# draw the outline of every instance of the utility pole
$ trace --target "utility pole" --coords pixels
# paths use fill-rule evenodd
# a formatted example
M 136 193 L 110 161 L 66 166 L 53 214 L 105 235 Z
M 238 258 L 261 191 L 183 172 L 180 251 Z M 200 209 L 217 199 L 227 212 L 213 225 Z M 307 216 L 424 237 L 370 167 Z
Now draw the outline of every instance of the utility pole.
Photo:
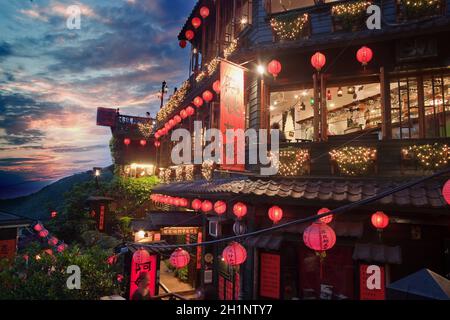
M 161 104 L 160 103 L 160 108 L 161 110 L 164 104 L 164 96 L 167 91 L 167 85 L 166 81 L 163 81 L 162 84 L 162 86 L 160 94 Z

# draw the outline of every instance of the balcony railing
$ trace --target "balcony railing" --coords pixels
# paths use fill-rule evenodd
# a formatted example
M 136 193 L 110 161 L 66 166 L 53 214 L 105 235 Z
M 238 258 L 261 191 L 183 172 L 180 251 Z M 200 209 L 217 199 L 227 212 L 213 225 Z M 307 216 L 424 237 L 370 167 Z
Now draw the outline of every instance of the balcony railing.
M 156 124 L 155 120 L 149 117 L 141 117 L 122 115 L 118 115 L 116 119 L 116 125 L 115 127 L 116 133 L 143 136 L 149 135 L 153 130 Z

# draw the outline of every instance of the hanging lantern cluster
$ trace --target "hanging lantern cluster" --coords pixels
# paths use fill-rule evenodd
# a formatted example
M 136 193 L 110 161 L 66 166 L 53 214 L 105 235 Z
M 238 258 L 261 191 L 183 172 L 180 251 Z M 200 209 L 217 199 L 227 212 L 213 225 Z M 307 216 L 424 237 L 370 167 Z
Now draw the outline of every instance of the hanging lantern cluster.
M 201 26 L 202 22 L 200 18 L 196 17 L 194 17 L 191 22 L 192 26 L 196 29 L 197 29 Z
M 211 211 L 212 211 L 213 207 L 213 206 L 212 202 L 208 200 L 204 200 L 202 203 L 201 207 L 201 211 L 205 213 L 207 213 Z
M 202 201 L 198 199 L 194 199 L 191 204 L 192 209 L 194 209 L 196 211 L 200 211 L 200 210 L 202 207 Z
M 181 269 L 185 267 L 189 264 L 190 260 L 190 254 L 186 251 L 180 248 L 179 248 L 173 252 L 170 257 L 169 261 L 172 266 L 178 269 Z
M 227 204 L 223 201 L 216 201 L 214 205 L 214 209 L 215 213 L 219 215 L 219 216 L 225 214 L 227 210 Z
M 203 106 L 204 102 L 203 98 L 199 96 L 198 96 L 194 98 L 193 103 L 197 108 L 201 108 L 199 107 Z
M 234 266 L 238 266 L 242 264 L 246 261 L 247 257 L 247 253 L 245 248 L 240 244 L 236 242 L 233 242 L 224 249 L 222 255 L 223 260 L 227 265 Z
M 189 202 L 186 198 L 173 197 L 165 195 L 157 194 L 153 194 L 149 197 L 153 202 L 158 203 L 165 204 L 177 207 L 187 207 L 189 206 Z
M 42 240 L 47 242 L 47 244 L 53 248 L 56 252 L 61 253 L 65 250 L 67 249 L 67 245 L 56 237 L 51 235 L 48 230 L 44 227 L 42 223 L 38 222 L 32 226 L 32 228 Z

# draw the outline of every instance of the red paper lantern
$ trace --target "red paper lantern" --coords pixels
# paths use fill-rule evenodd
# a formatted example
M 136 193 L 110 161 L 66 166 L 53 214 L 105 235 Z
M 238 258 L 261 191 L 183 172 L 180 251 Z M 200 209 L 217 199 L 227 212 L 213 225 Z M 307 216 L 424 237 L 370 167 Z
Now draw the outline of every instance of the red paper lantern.
M 180 40 L 179 42 L 179 46 L 184 49 L 187 45 L 187 44 L 186 40 Z
M 329 215 L 329 216 L 324 217 L 318 220 L 321 222 L 327 224 L 331 223 L 333 220 L 333 215 Z M 330 212 L 331 211 L 327 208 L 323 208 L 319 210 L 317 214 L 320 215 Z
M 159 139 L 161 136 L 159 129 L 155 134 L 156 135 L 154 135 L 156 139 Z
M 199 108 L 204 104 L 204 102 L 202 98 L 198 96 L 194 99 L 194 101 L 193 102 L 196 107 Z
M 319 52 L 316 52 L 311 58 L 311 63 L 314 68 L 318 71 L 319 71 L 324 67 L 326 63 L 326 59 L 325 55 Z
M 192 107 L 190 106 L 186 108 L 186 113 L 187 111 L 188 116 L 191 116 L 195 114 L 195 109 Z
M 219 215 L 221 215 L 225 213 L 227 209 L 227 206 L 225 202 L 223 201 L 216 201 L 214 205 L 214 211 Z
M 239 219 L 242 219 L 247 213 L 247 206 L 243 203 L 239 202 L 234 205 L 233 210 L 234 215 Z
M 120 283 L 124 280 L 124 276 L 122 274 L 118 274 L 116 278 L 119 283 Z
M 154 145 L 157 149 L 158 148 L 161 146 L 161 142 L 159 141 L 155 141 Z
M 167 134 L 168 132 L 168 131 L 165 127 L 161 129 L 161 135 L 163 136 Z
M 273 61 L 269 62 L 268 67 L 267 69 L 269 73 L 273 75 L 274 78 L 278 78 L 276 77 L 281 73 L 282 67 L 281 63 L 280 62 L 276 60 L 271 60 Z
M 198 199 L 194 199 L 196 200 L 193 200 L 191 205 L 192 207 L 195 211 L 199 211 L 201 209 L 202 205 L 202 201 Z
M 147 141 L 142 139 L 140 141 L 140 145 L 144 147 L 147 145 Z
M 195 33 L 191 30 L 187 30 L 185 33 L 185 35 L 186 39 L 190 41 L 195 37 Z
M 196 17 L 194 17 L 191 22 L 193 27 L 196 29 L 197 29 L 201 26 L 202 22 L 200 18 Z
M 201 7 L 200 11 L 200 15 L 201 15 L 203 19 L 205 19 L 210 15 L 210 11 L 208 7 L 204 6 L 202 7 Z
M 180 117 L 183 119 L 186 119 L 188 116 L 187 112 L 184 108 L 180 113 Z
M 214 82 L 213 85 L 213 90 L 217 93 L 215 94 L 220 94 L 221 85 L 220 80 L 218 80 Z
M 57 212 L 56 211 L 52 211 L 51 214 L 51 218 L 53 219 L 57 217 Z
M 109 257 L 108 256 L 107 261 L 108 265 L 113 265 L 117 263 L 117 259 L 118 259 L 117 255 L 113 255 Z
M 442 192 L 442 194 L 446 202 L 450 205 L 450 180 L 448 180 L 444 185 Z
M 167 131 L 168 133 L 171 129 L 171 127 L 169 123 L 166 123 L 164 126 L 164 127 Z
M 270 220 L 272 220 L 274 224 L 276 224 L 282 220 L 283 216 L 283 211 L 280 207 L 276 206 L 274 206 L 270 208 L 268 213 Z
M 371 218 L 371 221 L 373 225 L 376 229 L 381 230 L 385 229 L 389 224 L 389 217 L 384 213 L 380 211 L 375 213 L 374 213 Z
M 43 230 L 44 228 L 42 224 L 40 223 L 38 223 L 34 225 L 33 229 L 37 232 L 39 232 Z
M 179 269 L 186 267 L 189 264 L 190 260 L 190 254 L 186 251 L 180 248 L 176 249 L 171 255 L 169 260 L 171 265 L 176 268 Z
M 333 248 L 336 242 L 336 235 L 333 229 L 326 224 L 322 223 L 314 223 L 304 231 L 303 238 L 304 242 L 307 247 L 315 251 L 320 253 L 324 252 Z
M 44 229 L 42 230 L 38 233 L 39 237 L 44 238 L 48 236 L 49 234 L 48 230 Z
M 210 102 L 212 101 L 214 97 L 212 92 L 208 90 L 206 90 L 203 94 L 202 96 L 205 101 L 209 103 Z
M 178 124 L 182 122 L 182 118 L 178 115 L 177 114 L 174 118 L 175 123 Z
M 127 138 L 126 137 L 123 141 L 124 145 L 129 146 L 131 143 L 131 139 Z
M 201 208 L 202 212 L 206 213 L 211 211 L 213 209 L 213 205 L 212 205 L 211 201 L 206 200 L 202 202 Z
M 184 198 L 182 198 L 180 202 L 180 205 L 183 207 L 187 207 L 188 205 L 188 200 Z
M 247 255 L 246 249 L 240 244 L 236 242 L 234 242 L 225 248 L 222 254 L 225 263 L 231 266 L 238 266 L 242 264 L 246 261 Z
M 373 53 L 371 49 L 365 46 L 362 46 L 357 52 L 356 56 L 358 61 L 364 66 L 365 66 L 371 61 L 373 57 Z
M 56 237 L 52 237 L 48 240 L 48 244 L 51 246 L 56 246 L 58 242 L 58 239 Z
M 173 127 L 177 124 L 176 123 L 174 119 L 170 119 L 169 122 L 170 127 L 174 128 Z

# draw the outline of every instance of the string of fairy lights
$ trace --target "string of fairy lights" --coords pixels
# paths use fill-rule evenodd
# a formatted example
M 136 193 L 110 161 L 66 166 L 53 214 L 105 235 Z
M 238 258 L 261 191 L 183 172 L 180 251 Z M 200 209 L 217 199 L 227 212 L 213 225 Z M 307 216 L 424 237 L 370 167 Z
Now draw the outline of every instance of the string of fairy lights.
M 356 1 L 354 2 L 346 3 L 334 5 L 332 7 L 332 15 L 339 17 L 340 16 L 353 16 L 360 15 L 361 13 L 365 14 L 367 7 L 371 5 L 371 2 L 367 1 Z
M 369 169 L 371 165 L 375 162 L 377 154 L 377 150 L 375 148 L 365 147 L 344 147 L 344 148 L 332 150 L 330 153 L 331 159 L 337 163 L 339 169 L 342 174 L 351 176 L 360 175 L 366 173 Z
M 442 167 L 448 164 L 450 159 L 449 148 L 446 144 L 434 143 L 435 144 L 413 145 L 403 149 L 402 151 L 405 159 L 414 159 L 418 161 L 419 165 L 426 169 L 437 169 Z
M 308 24 L 309 20 L 309 15 L 306 13 L 298 15 L 284 15 L 277 17 L 272 18 L 270 22 L 272 28 L 276 35 L 278 39 L 283 40 L 295 40 L 300 38 Z

